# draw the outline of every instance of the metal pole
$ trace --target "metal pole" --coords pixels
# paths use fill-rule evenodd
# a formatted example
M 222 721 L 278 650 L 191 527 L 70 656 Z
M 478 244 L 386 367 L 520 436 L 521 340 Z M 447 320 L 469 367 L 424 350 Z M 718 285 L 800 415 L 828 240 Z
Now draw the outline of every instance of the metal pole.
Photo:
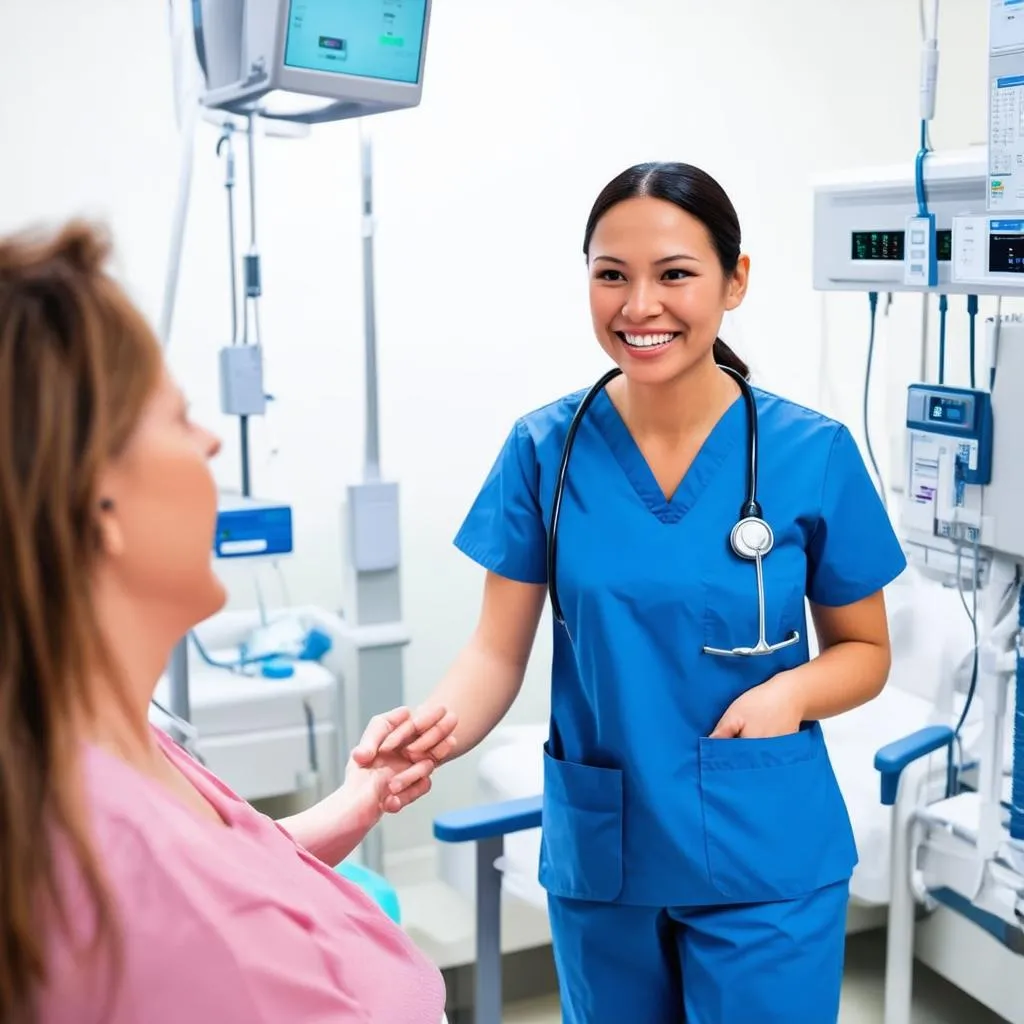
M 502 885 L 502 874 L 496 863 L 504 854 L 504 837 L 500 835 L 478 840 L 476 852 L 476 939 L 477 961 L 475 967 L 474 1024 L 500 1024 L 502 1017 L 502 994 L 501 919 L 500 908 Z
M 254 324 L 254 343 L 260 345 L 259 328 L 258 299 L 260 292 L 259 269 L 257 248 L 255 138 L 257 117 L 249 113 L 247 121 L 250 235 L 250 246 L 246 261 L 246 307 L 244 311 L 243 344 L 248 343 L 248 302 L 252 300 Z M 251 464 L 248 417 L 242 414 L 239 418 L 240 427 L 241 492 L 244 497 L 251 496 Z
M 364 482 L 380 480 L 380 460 L 375 298 L 372 139 L 364 123 L 360 119 L 362 201 L 363 271 L 364 281 L 365 425 Z M 384 850 L 382 833 L 378 827 L 367 834 L 363 842 L 363 854 L 367 865 L 372 870 L 383 873 Z
M 187 639 L 183 639 L 175 647 L 172 652 L 169 668 L 170 680 L 170 695 L 169 708 L 172 713 L 187 722 L 191 722 L 187 654 Z
M 166 273 L 164 293 L 158 329 L 159 340 L 165 349 L 169 346 L 178 286 L 184 239 L 188 215 L 194 157 L 194 144 L 196 128 L 199 117 L 199 104 L 192 98 L 186 107 L 182 138 L 182 148 L 179 170 L 179 183 L 177 199 L 172 221 L 170 253 Z
M 365 445 L 364 480 L 368 482 L 380 480 L 380 457 L 377 344 L 375 301 L 373 192 L 372 139 L 361 119 L 360 130 L 362 154 L 363 265 L 364 277 L 365 415 Z
M 921 298 L 921 328 L 919 354 L 919 362 L 918 379 L 922 381 L 928 381 L 930 340 L 929 333 L 929 293 L 924 293 Z
M 163 301 L 158 328 L 159 339 L 166 352 L 170 341 L 189 206 L 194 155 L 195 134 L 199 116 L 199 103 L 193 98 L 186 107 L 185 114 L 177 200 L 172 222 L 171 241 Z M 168 668 L 170 710 L 185 721 L 190 721 L 190 710 L 187 638 L 183 638 L 174 648 Z

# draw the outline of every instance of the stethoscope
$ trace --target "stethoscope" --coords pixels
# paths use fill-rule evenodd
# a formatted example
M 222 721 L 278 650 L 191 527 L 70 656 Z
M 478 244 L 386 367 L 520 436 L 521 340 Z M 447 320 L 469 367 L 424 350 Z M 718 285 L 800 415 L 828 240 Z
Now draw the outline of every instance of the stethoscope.
M 730 546 L 737 557 L 755 563 L 758 602 L 759 632 L 758 640 L 755 646 L 724 649 L 703 646 L 703 653 L 721 656 L 758 656 L 770 654 L 798 643 L 801 634 L 794 630 L 780 643 L 768 644 L 766 637 L 766 608 L 763 569 L 763 560 L 774 547 L 774 533 L 764 518 L 757 497 L 758 453 L 758 419 L 755 399 L 750 385 L 741 374 L 729 367 L 719 365 L 720 369 L 732 376 L 740 387 L 747 409 L 747 434 L 748 462 L 746 495 L 739 516 L 729 535 Z M 576 434 L 588 408 L 609 382 L 623 372 L 617 366 L 600 378 L 585 395 L 572 419 L 564 443 L 552 504 L 552 509 L 547 536 L 547 573 L 549 597 L 556 621 L 568 630 L 558 596 L 556 580 L 557 536 L 569 460 Z

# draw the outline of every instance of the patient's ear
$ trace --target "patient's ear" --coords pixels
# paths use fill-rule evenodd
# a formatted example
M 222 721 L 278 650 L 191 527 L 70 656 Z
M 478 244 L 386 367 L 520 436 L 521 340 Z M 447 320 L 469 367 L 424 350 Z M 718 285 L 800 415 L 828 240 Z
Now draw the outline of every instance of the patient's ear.
M 116 506 L 112 499 L 105 497 L 98 501 L 98 512 L 95 519 L 100 548 L 104 554 L 110 557 L 118 557 L 124 552 L 124 537 L 116 513 Z

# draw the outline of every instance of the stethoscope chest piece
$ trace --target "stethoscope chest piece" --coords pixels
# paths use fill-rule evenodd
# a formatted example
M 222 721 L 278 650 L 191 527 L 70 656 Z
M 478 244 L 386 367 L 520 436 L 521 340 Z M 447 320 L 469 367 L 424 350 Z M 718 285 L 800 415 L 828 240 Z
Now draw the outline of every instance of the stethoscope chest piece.
M 774 535 L 768 523 L 756 516 L 749 516 L 739 520 L 732 529 L 730 535 L 730 543 L 734 552 L 738 557 L 748 560 L 763 558 L 771 551 L 774 545 Z
M 729 649 L 715 648 L 706 645 L 703 649 L 705 654 L 730 657 L 745 656 L 760 656 L 774 653 L 799 642 L 800 636 L 799 631 L 792 631 L 782 642 L 771 644 L 766 639 L 766 612 L 763 561 L 774 546 L 774 534 L 767 522 L 758 515 L 743 515 L 730 531 L 730 544 L 735 555 L 740 558 L 755 563 L 758 606 L 758 642 L 753 646 L 742 646 Z

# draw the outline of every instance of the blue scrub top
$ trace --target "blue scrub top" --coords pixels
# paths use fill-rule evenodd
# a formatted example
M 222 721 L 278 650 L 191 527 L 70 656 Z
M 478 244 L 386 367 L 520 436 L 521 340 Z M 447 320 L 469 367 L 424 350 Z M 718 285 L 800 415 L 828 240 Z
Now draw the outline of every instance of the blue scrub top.
M 874 594 L 900 574 L 907 562 L 849 430 L 838 423 L 775 395 L 754 388 L 759 418 L 759 499 L 776 545 L 764 561 L 767 641 L 774 644 L 798 629 L 801 642 L 768 656 L 727 658 L 703 653 L 703 646 L 728 649 L 757 643 L 758 617 L 755 564 L 735 557 L 728 542 L 745 496 L 747 456 L 746 404 L 738 397 L 713 429 L 671 500 L 667 500 L 606 391 L 589 407 L 574 441 L 559 525 L 557 583 L 569 633 L 554 621 L 550 736 L 544 750 L 545 782 L 540 882 L 553 896 L 650 906 L 698 906 L 792 898 L 850 877 L 857 859 L 851 826 L 817 723 L 808 723 L 798 734 L 768 739 L 707 739 L 736 696 L 809 658 L 805 598 L 820 605 L 844 606 Z M 517 420 L 455 540 L 460 550 L 495 574 L 526 583 L 546 584 L 546 531 L 563 444 L 569 424 L 585 393 L 580 391 Z

